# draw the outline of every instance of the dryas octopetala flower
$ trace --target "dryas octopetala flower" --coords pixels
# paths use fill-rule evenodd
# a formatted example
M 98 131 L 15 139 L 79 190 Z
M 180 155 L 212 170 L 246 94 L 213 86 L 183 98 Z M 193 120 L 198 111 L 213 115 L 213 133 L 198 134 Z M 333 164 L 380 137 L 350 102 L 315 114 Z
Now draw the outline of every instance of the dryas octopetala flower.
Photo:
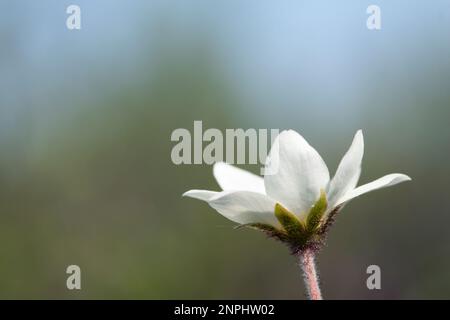
M 264 178 L 222 162 L 216 163 L 213 169 L 214 176 L 223 191 L 219 192 L 204 190 L 190 190 L 182 195 L 205 201 L 222 215 L 238 224 L 259 229 L 289 245 L 293 253 L 309 248 L 315 249 L 319 247 L 335 215 L 343 205 L 354 198 L 371 191 L 412 179 L 403 174 L 390 174 L 369 183 L 356 187 L 360 176 L 364 147 L 363 135 L 361 129 L 356 133 L 349 149 L 342 159 L 334 176 L 331 180 L 327 166 L 316 150 L 299 134 L 291 129 L 280 133 L 274 142 L 266 162 L 266 174 Z

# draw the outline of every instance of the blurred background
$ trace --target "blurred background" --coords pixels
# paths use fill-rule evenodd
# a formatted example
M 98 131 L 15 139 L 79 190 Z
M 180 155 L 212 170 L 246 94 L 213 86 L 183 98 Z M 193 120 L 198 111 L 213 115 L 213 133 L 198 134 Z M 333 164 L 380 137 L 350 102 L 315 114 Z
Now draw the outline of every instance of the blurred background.
M 365 183 L 391 172 L 408 173 L 414 181 L 365 195 L 349 204 L 339 217 L 318 260 L 325 299 L 450 299 L 450 212 L 449 195 L 450 127 L 450 6 L 447 0 L 424 1 L 347 1 L 338 5 L 332 1 L 215 1 L 199 0 L 105 1 L 20 0 L 0 3 L 0 298 L 227 299 L 304 299 L 303 277 L 286 248 L 253 230 L 233 230 L 234 225 L 201 201 L 180 197 L 184 191 L 195 188 L 218 190 L 209 165 L 174 165 L 169 156 L 175 143 L 170 141 L 171 132 L 179 127 L 193 131 L 193 120 L 202 120 L 204 128 L 294 129 L 302 134 L 323 156 L 332 175 L 358 128 L 364 130 L 366 149 L 360 183 Z M 370 32 L 366 27 L 366 8 L 372 3 L 381 7 L 382 30 Z M 66 267 L 72 264 L 81 266 L 82 290 L 69 291 L 66 287 Z M 81 30 L 66 29 L 66 9 L 71 3 L 81 6 Z M 381 290 L 366 289 L 366 267 L 372 264 L 381 266 Z M 243 167 L 257 173 L 260 165 Z

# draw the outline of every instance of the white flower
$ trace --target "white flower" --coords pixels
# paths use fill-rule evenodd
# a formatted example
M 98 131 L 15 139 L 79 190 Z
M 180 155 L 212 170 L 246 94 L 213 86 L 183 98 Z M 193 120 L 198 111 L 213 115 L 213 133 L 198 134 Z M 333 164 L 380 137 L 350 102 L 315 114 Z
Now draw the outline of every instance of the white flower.
M 295 215 L 300 222 L 304 223 L 313 206 L 317 203 L 322 194 L 326 194 L 326 208 L 321 216 L 321 224 L 323 224 L 330 212 L 346 203 L 350 200 L 361 195 L 374 190 L 394 185 L 412 179 L 404 174 L 390 174 L 369 183 L 356 187 L 360 176 L 364 147 L 363 135 L 361 129 L 356 133 L 349 149 L 342 159 L 334 176 L 331 180 L 327 166 L 316 150 L 299 134 L 291 129 L 280 133 L 275 140 L 268 157 L 267 166 L 276 166 L 274 170 L 269 170 L 272 174 L 261 177 L 246 171 L 222 162 L 215 164 L 213 170 L 214 176 L 223 191 L 219 192 L 204 190 L 190 190 L 182 195 L 205 201 L 213 208 L 228 219 L 240 224 L 255 224 L 270 225 L 278 230 L 282 230 L 279 218 L 275 214 L 275 208 L 277 203 Z

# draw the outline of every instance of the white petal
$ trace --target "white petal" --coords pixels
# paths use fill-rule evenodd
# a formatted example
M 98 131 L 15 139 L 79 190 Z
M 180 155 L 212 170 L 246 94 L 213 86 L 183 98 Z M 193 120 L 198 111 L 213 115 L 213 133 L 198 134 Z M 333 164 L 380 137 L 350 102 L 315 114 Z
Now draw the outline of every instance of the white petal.
M 362 131 L 358 130 L 349 149 L 342 159 L 334 176 L 329 185 L 327 194 L 328 206 L 331 210 L 334 207 L 338 200 L 344 196 L 347 192 L 355 188 L 359 179 L 361 171 L 361 166 L 364 150 L 364 143 Z
M 181 196 L 185 196 L 205 201 L 208 201 L 215 196 L 219 194 L 219 192 L 204 190 L 190 190 L 186 192 Z
M 392 186 L 402 182 L 412 180 L 409 176 L 402 174 L 389 174 L 374 181 L 358 187 L 350 191 L 339 200 L 336 204 L 336 206 L 341 204 L 361 195 L 371 191 L 386 187 Z
M 245 170 L 236 167 L 223 162 L 219 162 L 214 164 L 213 173 L 217 181 L 221 188 L 225 191 L 234 190 L 247 191 L 251 191 L 263 194 L 265 194 L 264 182 L 263 178 Z
M 267 160 L 264 180 L 267 195 L 276 200 L 292 212 L 296 214 L 300 217 L 316 202 L 320 195 L 320 190 L 325 189 L 329 181 L 329 174 L 327 166 L 316 150 L 308 144 L 302 136 L 293 130 L 288 130 L 280 133 L 275 140 Z
M 262 223 L 271 225 L 276 227 L 280 227 L 279 223 L 274 214 L 275 201 L 264 195 L 258 193 L 247 191 L 223 191 L 209 201 L 210 206 L 217 210 L 221 214 L 230 220 L 231 220 L 240 224 L 255 223 Z

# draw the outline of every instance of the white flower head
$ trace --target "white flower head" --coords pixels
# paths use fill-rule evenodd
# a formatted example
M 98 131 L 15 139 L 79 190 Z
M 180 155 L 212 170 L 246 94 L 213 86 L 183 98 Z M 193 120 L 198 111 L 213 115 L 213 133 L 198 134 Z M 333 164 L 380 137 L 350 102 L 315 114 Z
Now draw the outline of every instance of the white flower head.
M 182 195 L 205 201 L 222 215 L 238 224 L 257 228 L 289 244 L 294 252 L 307 247 L 314 247 L 321 243 L 334 215 L 348 201 L 367 192 L 394 185 L 411 179 L 405 174 L 390 174 L 369 183 L 356 187 L 360 176 L 364 147 L 362 130 L 358 130 L 349 149 L 342 159 L 334 176 L 331 180 L 327 166 L 316 150 L 299 134 L 291 129 L 280 133 L 275 140 L 267 159 L 264 178 L 222 162 L 216 163 L 213 169 L 214 176 L 223 191 L 219 192 L 204 190 L 190 190 Z

